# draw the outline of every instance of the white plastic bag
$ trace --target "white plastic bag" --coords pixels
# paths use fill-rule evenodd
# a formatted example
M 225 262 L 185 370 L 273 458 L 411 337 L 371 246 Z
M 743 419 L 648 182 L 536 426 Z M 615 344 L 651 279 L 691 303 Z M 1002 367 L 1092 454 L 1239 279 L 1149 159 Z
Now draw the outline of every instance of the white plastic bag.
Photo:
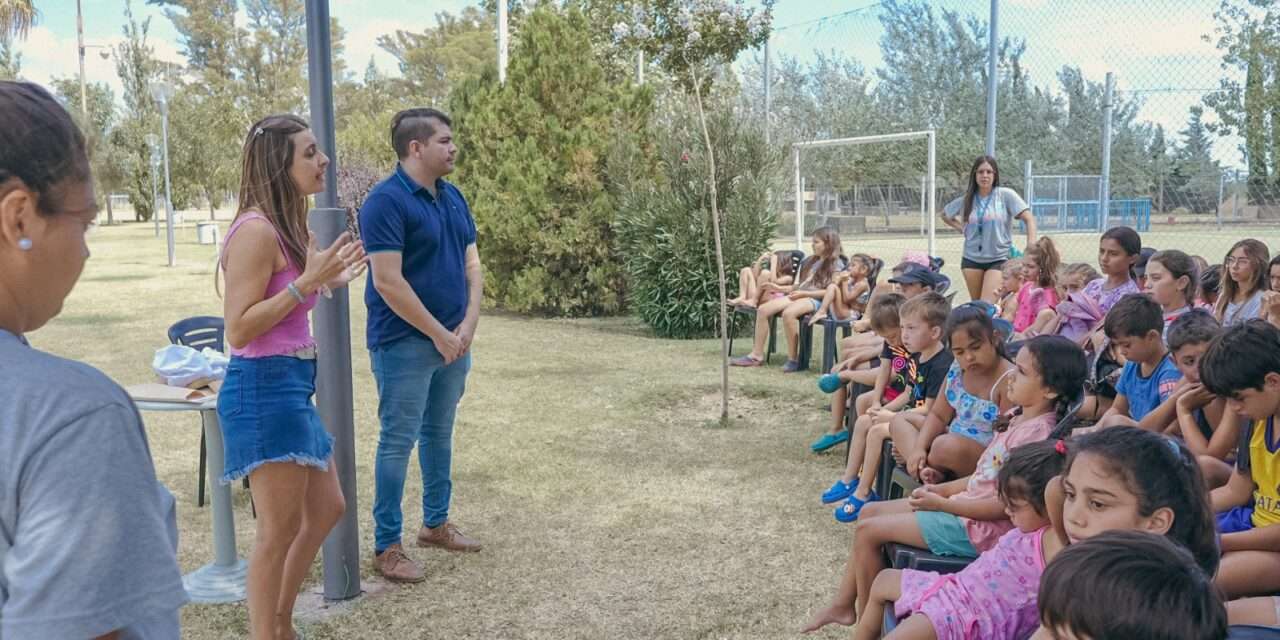
M 227 359 L 218 352 L 208 348 L 203 353 L 189 347 L 180 345 L 168 345 L 156 351 L 153 361 L 153 370 L 169 386 L 187 387 L 196 381 L 222 379 L 225 375 Z

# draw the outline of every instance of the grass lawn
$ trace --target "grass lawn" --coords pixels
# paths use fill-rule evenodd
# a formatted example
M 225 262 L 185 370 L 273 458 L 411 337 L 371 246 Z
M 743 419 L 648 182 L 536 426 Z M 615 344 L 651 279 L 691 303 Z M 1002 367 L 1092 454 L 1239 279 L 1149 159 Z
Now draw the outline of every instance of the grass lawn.
M 631 318 L 556 322 L 491 314 L 483 316 L 475 346 L 475 364 L 459 413 L 455 440 L 453 520 L 487 545 L 481 554 L 462 556 L 410 547 L 407 552 L 426 567 L 428 581 L 359 600 L 347 611 L 306 624 L 311 638 L 776 638 L 790 636 L 832 593 L 852 535 L 817 501 L 843 461 L 840 455 L 813 456 L 806 447 L 828 421 L 812 374 L 785 376 L 776 367 L 733 371 L 732 426 L 717 427 L 718 342 L 657 340 Z M 165 329 L 183 316 L 222 313 L 213 288 L 214 248 L 196 245 L 194 227 L 179 229 L 178 267 L 166 269 L 164 239 L 154 237 L 150 225 L 132 224 L 98 229 L 90 239 L 93 257 L 61 316 L 29 338 L 41 349 L 92 363 L 123 385 L 149 380 L 152 351 L 166 343 Z M 211 559 L 210 509 L 195 507 L 199 419 L 193 414 L 144 414 L 158 476 L 177 495 L 182 571 L 190 571 Z M 364 343 L 363 286 L 353 289 L 352 323 L 362 574 L 370 577 L 372 473 L 377 436 L 376 396 Z M 245 637 L 244 605 L 189 605 L 182 611 L 183 637 L 197 640 Z M 239 552 L 247 557 L 253 535 L 248 496 L 233 486 Z M 420 479 L 412 463 L 405 498 L 408 540 L 420 515 Z M 305 589 L 315 588 L 321 572 L 318 561 Z M 847 631 L 832 630 L 822 637 L 846 637 Z

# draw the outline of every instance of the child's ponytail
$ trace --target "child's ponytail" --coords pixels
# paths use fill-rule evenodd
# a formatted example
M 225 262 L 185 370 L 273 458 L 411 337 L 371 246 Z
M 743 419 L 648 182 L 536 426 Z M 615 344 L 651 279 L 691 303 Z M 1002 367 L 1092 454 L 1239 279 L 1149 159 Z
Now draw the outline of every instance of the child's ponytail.
M 1058 271 L 1061 265 L 1061 256 L 1055 244 L 1049 236 L 1043 236 L 1027 251 L 1026 258 L 1034 261 L 1040 272 L 1038 281 L 1036 285 L 1043 288 L 1047 288 L 1056 286 Z

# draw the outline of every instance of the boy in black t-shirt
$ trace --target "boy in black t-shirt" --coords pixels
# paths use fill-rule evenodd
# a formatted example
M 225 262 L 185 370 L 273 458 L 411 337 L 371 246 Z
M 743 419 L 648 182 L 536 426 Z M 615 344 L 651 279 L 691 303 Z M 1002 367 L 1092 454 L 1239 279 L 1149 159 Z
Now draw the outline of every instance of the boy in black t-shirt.
M 862 446 L 853 448 L 844 474 L 823 497 L 824 502 L 830 503 L 843 499 L 847 501 L 834 511 L 836 519 L 842 522 L 851 522 L 856 519 L 862 505 L 878 498 L 872 491 L 883 442 L 890 437 L 890 425 L 904 420 L 911 424 L 922 424 L 942 386 L 953 359 L 951 353 L 943 347 L 941 340 L 943 329 L 951 307 L 941 294 L 929 292 L 906 301 L 899 309 L 901 342 L 910 353 L 909 364 L 902 369 L 910 374 L 904 381 L 909 387 L 904 394 L 908 399 L 899 405 L 907 410 L 900 412 L 895 408 L 873 407 L 860 417 L 855 425 L 854 436 Z

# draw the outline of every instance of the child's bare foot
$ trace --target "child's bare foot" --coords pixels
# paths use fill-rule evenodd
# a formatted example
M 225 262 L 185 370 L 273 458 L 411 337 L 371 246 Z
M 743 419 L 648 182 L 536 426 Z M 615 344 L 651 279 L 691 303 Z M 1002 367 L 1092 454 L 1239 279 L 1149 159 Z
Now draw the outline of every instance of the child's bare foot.
M 855 619 L 853 607 L 840 604 L 833 604 L 819 611 L 811 621 L 802 629 L 800 633 L 812 633 L 830 624 L 838 624 L 844 626 L 854 625 Z
M 809 325 L 812 326 L 819 322 L 824 321 L 827 317 L 827 312 L 817 312 L 812 314 L 808 322 Z
M 920 475 L 920 480 L 923 484 L 930 485 L 940 484 L 944 482 L 945 478 L 944 474 L 940 471 L 931 467 L 926 467 L 921 468 Z

